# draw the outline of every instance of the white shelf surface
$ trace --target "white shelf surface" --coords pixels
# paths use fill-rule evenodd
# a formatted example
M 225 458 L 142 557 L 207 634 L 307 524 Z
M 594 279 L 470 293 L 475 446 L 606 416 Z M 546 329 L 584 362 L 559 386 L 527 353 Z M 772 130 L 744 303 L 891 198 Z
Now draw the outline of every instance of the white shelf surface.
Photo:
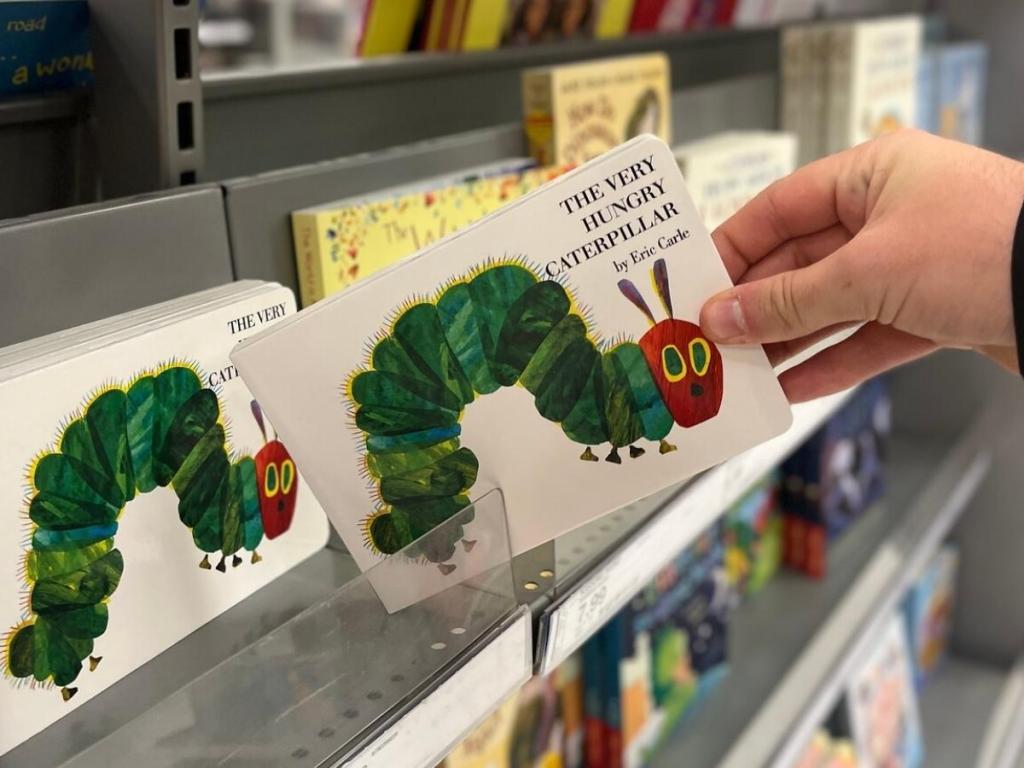
M 848 676 L 867 644 L 959 517 L 989 469 L 990 457 L 986 422 L 978 420 L 946 451 L 932 439 L 898 438 L 893 444 L 888 461 L 886 498 L 837 541 L 829 552 L 827 577 L 817 582 L 785 571 L 737 611 L 730 627 L 730 671 L 714 694 L 672 734 L 651 763 L 656 768 L 680 765 L 739 767 L 789 765 L 839 699 Z
M 676 555 L 692 542 L 750 487 L 785 458 L 845 402 L 850 393 L 846 392 L 794 407 L 794 423 L 786 433 L 729 460 L 684 486 L 656 494 L 646 501 L 590 524 L 556 542 L 558 573 L 554 601 L 541 618 L 538 655 L 540 675 L 552 671 L 609 620 Z
M 928 768 L 962 768 L 977 766 L 983 741 L 1007 679 L 1007 670 L 960 656 L 953 656 L 946 659 L 921 692 L 919 698 L 925 749 L 925 762 Z

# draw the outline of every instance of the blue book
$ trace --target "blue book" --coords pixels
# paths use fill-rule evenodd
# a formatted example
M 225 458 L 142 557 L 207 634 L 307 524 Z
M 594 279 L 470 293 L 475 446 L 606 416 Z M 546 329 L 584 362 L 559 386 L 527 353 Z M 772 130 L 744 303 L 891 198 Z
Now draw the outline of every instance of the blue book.
M 0 0 L 0 95 L 13 95 L 71 88 L 92 83 L 94 66 L 88 35 L 89 13 L 87 0 Z
M 975 145 L 980 145 L 983 140 L 984 115 L 988 60 L 988 47 L 982 42 L 964 42 L 943 46 L 940 61 L 939 104 L 939 123 L 941 135 Z
M 921 52 L 918 65 L 917 86 L 917 105 L 915 119 L 915 124 L 917 128 L 936 134 L 939 132 L 939 107 L 938 98 L 940 47 L 936 46 L 929 46 Z

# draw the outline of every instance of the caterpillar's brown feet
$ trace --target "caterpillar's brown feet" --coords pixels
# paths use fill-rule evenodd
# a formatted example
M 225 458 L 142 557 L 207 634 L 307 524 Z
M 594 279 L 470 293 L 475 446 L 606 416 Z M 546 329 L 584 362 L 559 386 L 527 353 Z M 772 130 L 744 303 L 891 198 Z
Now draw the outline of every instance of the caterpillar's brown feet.
M 621 458 L 618 452 L 617 447 L 613 447 L 610 453 L 605 457 L 605 461 L 617 464 L 621 464 Z
M 89 670 L 94 672 L 102 660 L 103 657 L 88 656 Z
M 61 694 L 63 701 L 68 702 L 78 691 L 78 687 L 63 687 L 61 690 Z
M 456 565 L 447 563 L 438 563 L 438 568 L 442 575 L 447 576 L 456 570 Z
M 666 454 L 677 450 L 677 447 L 663 439 L 659 443 L 659 453 Z
M 646 450 L 640 447 L 631 445 L 629 448 L 629 454 L 631 458 L 637 458 L 645 454 Z
M 225 558 L 223 555 L 218 563 L 215 567 L 216 570 L 222 573 L 226 572 Z
M 471 552 L 477 543 L 477 540 L 469 540 L 463 539 L 461 543 L 462 543 L 465 552 L 467 553 Z
M 236 554 L 232 558 L 232 567 L 238 567 L 242 562 L 242 558 Z
M 256 564 L 262 561 L 263 557 L 259 555 L 257 551 L 253 550 L 250 561 L 252 564 Z
M 202 569 L 206 570 L 210 570 L 212 566 L 209 561 L 208 555 L 204 555 L 203 559 L 200 561 L 199 566 Z
M 580 459 L 584 461 L 595 462 L 599 461 L 598 457 L 593 454 L 592 448 L 588 446 L 582 454 L 581 453 Z

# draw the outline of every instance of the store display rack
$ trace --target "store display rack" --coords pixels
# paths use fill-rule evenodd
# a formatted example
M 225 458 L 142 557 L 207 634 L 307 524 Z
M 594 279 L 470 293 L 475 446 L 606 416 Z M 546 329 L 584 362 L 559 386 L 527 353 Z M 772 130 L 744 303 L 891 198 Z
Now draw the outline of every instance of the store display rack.
M 245 765 L 430 767 L 531 674 L 548 672 L 586 640 L 668 561 L 842 405 L 845 394 L 797 407 L 791 431 L 683 485 L 666 490 L 524 555 L 510 558 L 501 494 L 481 499 L 474 510 L 489 559 L 478 574 L 399 613 L 387 613 L 372 586 L 388 569 L 361 575 L 347 552 L 327 548 L 4 757 L 4 766 Z M 167 94 L 194 91 L 192 157 L 199 177 L 224 181 L 0 222 L 0 346 L 242 278 L 262 278 L 296 286 L 289 217 L 293 209 L 525 154 L 518 110 L 521 67 L 646 50 L 667 50 L 674 72 L 673 113 L 679 142 L 726 129 L 771 129 L 777 125 L 778 30 L 766 29 L 588 43 L 457 57 L 419 57 L 297 72 L 188 78 L 167 91 L 167 48 L 138 45 L 124 63 L 154 87 L 132 94 L 132 114 L 169 116 Z M 847 675 L 871 633 L 962 514 L 997 450 L 992 414 L 985 414 L 954 434 L 937 418 L 944 455 L 929 432 L 897 430 L 890 497 L 839 544 L 824 585 L 782 576 L 736 617 L 737 660 L 722 690 L 667 743 L 660 764 L 731 765 L 783 765 L 838 699 Z M 0 184 L 0 212 L 21 212 L 93 199 L 97 164 L 89 123 L 111 112 L 87 94 L 38 97 L 0 105 L 0 151 L 6 157 L 32 151 L 50 165 Z M 954 655 L 923 702 L 926 735 L 952 738 L 986 768 L 1013 765 L 1020 754 L 1024 715 L 1024 667 L 1008 670 Z M 164 168 L 177 134 L 144 122 L 146 155 L 119 158 L 137 169 L 126 188 Z M 108 1 L 128 14 L 124 29 L 167 30 L 170 18 L 161 3 Z M 970 694 L 974 720 L 956 732 L 942 719 L 950 698 Z

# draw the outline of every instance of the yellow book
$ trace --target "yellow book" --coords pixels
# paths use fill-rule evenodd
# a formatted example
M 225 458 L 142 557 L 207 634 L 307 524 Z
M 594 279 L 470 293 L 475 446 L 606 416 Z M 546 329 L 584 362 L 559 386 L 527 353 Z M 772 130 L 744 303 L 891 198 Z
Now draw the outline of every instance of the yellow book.
M 594 29 L 594 37 L 601 39 L 611 39 L 623 37 L 628 30 L 635 0 L 604 0 L 598 4 L 596 21 Z
M 449 755 L 444 763 L 442 768 L 507 768 L 509 764 L 509 754 L 513 728 L 516 718 L 519 694 L 516 692 L 461 742 Z
M 461 45 L 461 50 L 491 50 L 499 46 L 505 25 L 508 4 L 507 0 L 469 0 L 470 4 L 465 24 Z
M 376 2 L 370 0 L 365 12 L 362 41 L 360 47 L 360 56 L 368 57 L 401 53 L 407 50 L 413 27 L 415 23 L 421 0 L 383 0 Z
M 576 164 L 584 162 L 638 135 L 653 134 L 667 142 L 671 141 L 671 118 L 669 61 L 665 55 L 657 53 L 561 66 L 531 69 L 524 72 L 522 81 L 525 129 L 531 153 L 539 164 Z
M 292 217 L 300 296 L 303 306 L 308 306 L 470 224 L 564 172 L 569 167 L 539 168 L 472 179 L 434 189 L 411 189 L 407 187 L 369 199 L 357 198 L 293 212 Z

